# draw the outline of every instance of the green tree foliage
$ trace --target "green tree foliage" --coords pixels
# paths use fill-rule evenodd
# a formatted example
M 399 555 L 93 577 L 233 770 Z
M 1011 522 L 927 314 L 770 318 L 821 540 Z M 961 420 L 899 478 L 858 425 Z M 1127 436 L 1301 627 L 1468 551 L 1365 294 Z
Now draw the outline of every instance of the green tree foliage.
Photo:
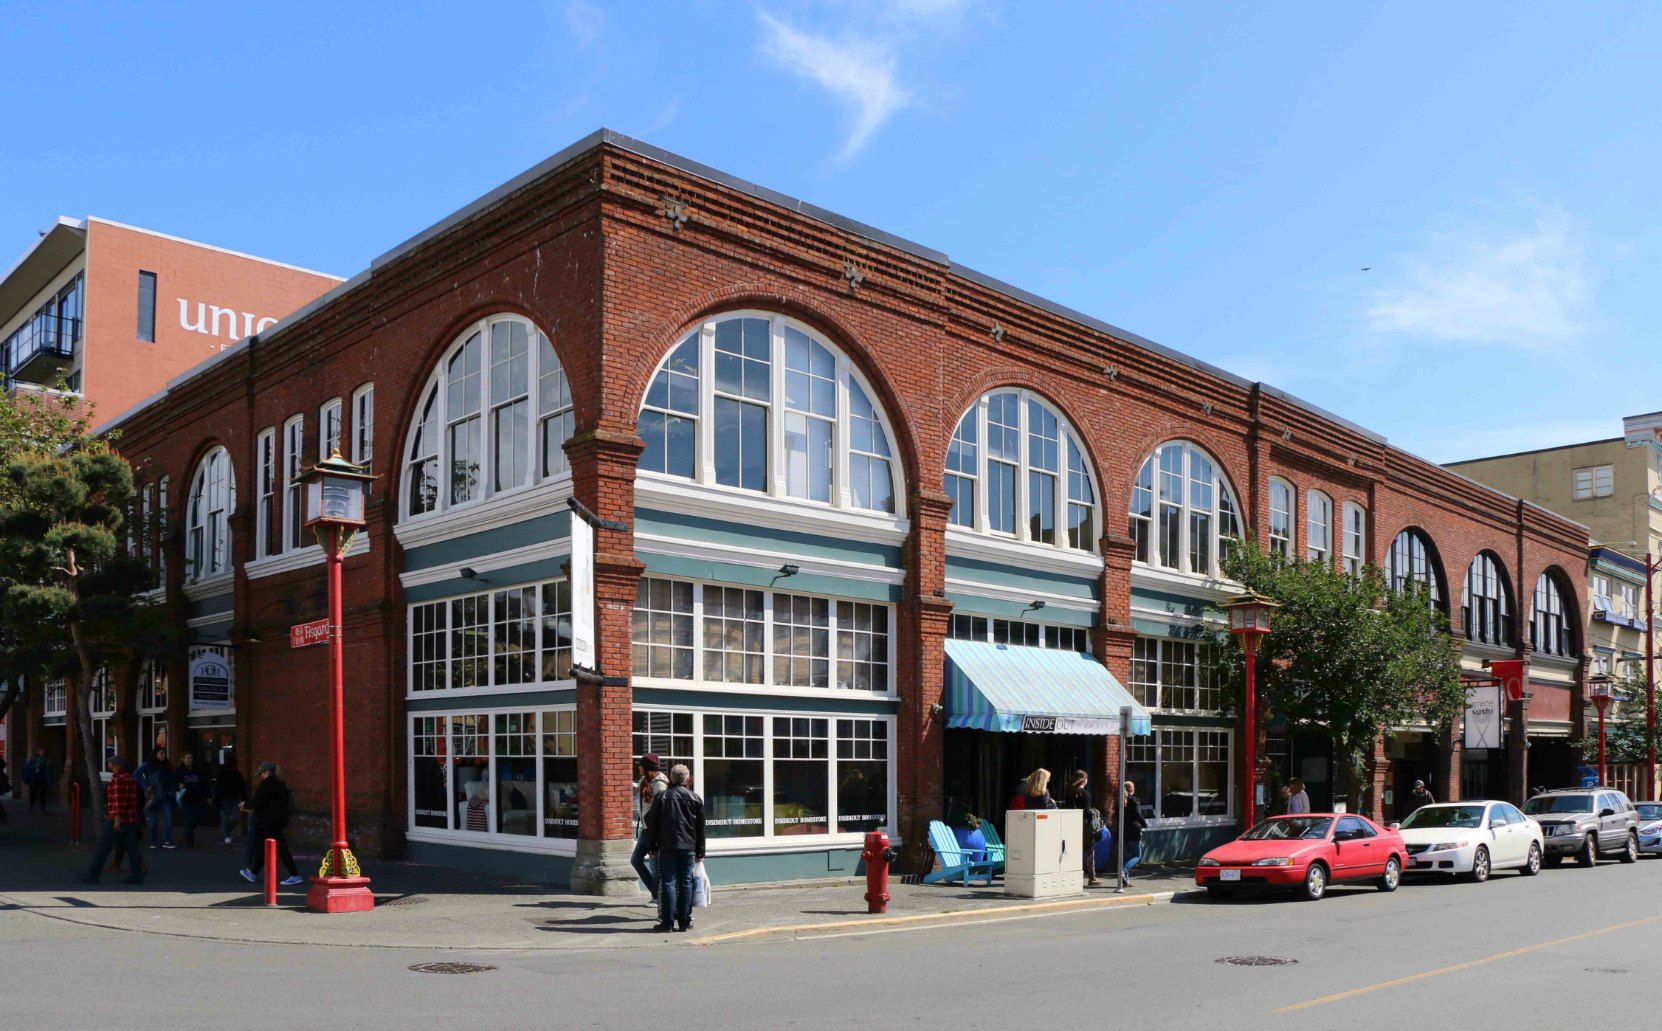
M 1614 713 L 1606 716 L 1606 763 L 1642 763 L 1647 759 L 1649 743 L 1646 707 L 1646 686 L 1642 662 L 1630 662 L 1614 687 L 1621 702 Z M 1599 755 L 1596 710 L 1589 715 L 1587 736 L 1573 743 L 1588 764 L 1596 764 Z
M 1335 764 L 1346 776 L 1353 806 L 1359 806 L 1364 760 L 1381 729 L 1411 723 L 1444 728 L 1463 710 L 1464 692 L 1459 679 L 1459 646 L 1451 637 L 1446 616 L 1432 605 L 1423 587 L 1393 593 L 1380 570 L 1370 566 L 1355 578 L 1327 563 L 1288 560 L 1264 551 L 1251 539 L 1234 545 L 1224 560 L 1225 575 L 1281 605 L 1259 647 L 1257 673 L 1261 718 L 1274 714 L 1296 725 L 1323 727 L 1331 734 Z M 1228 677 L 1238 698 L 1244 690 L 1244 657 L 1238 648 L 1226 649 Z

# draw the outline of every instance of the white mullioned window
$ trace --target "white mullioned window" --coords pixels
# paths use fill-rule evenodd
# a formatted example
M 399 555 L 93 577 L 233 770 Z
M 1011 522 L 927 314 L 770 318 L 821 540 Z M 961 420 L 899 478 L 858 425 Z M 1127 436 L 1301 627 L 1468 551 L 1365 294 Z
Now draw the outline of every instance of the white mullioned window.
M 1294 556 L 1294 530 L 1296 523 L 1296 490 L 1289 482 L 1273 476 L 1269 482 L 1269 517 L 1268 530 L 1269 548 L 1273 552 L 1289 559 Z
M 213 448 L 201 461 L 193 478 L 187 505 L 187 577 L 201 579 L 231 572 L 232 546 L 229 517 L 235 506 L 235 482 L 229 454 L 223 446 Z
M 412 697 L 436 692 L 516 690 L 554 683 L 569 683 L 571 676 L 571 602 L 569 581 L 561 579 L 409 604 L 408 609 L 408 694 Z
M 1342 507 L 1342 552 L 1343 566 L 1346 573 L 1352 576 L 1360 576 L 1364 565 L 1366 526 L 1366 512 L 1360 505 L 1346 501 Z
M 1085 627 L 1038 623 L 954 612 L 949 628 L 949 638 L 1018 646 L 1051 648 L 1087 654 L 1093 653 L 1089 629 Z
M 65 679 L 61 676 L 46 679 L 43 684 L 43 695 L 42 714 L 46 717 L 61 717 L 67 714 L 67 692 Z
M 365 473 L 373 473 L 374 427 L 374 383 L 368 383 L 357 388 L 352 395 L 351 445 L 349 459 L 354 464 L 360 466 Z
M 1490 644 L 1509 646 L 1515 642 L 1510 609 L 1510 590 L 1502 566 L 1491 553 L 1483 552 L 1474 559 L 1468 569 L 1463 594 L 1463 624 L 1468 639 Z
M 1570 622 L 1566 620 L 1562 595 L 1557 579 L 1551 573 L 1542 573 L 1537 581 L 1530 627 L 1531 647 L 1544 654 L 1566 657 L 1572 656 L 1573 634 Z
M 986 393 L 961 417 L 949 446 L 943 489 L 954 500 L 948 522 L 980 532 L 1043 545 L 1095 552 L 1097 546 L 1096 491 L 1093 477 L 1076 434 L 1064 418 L 1036 393 L 1009 387 Z
M 1585 500 L 1600 497 L 1607 497 L 1613 495 L 1613 465 L 1606 464 L 1597 466 L 1579 468 L 1572 471 L 1572 500 Z
M 657 368 L 639 411 L 638 432 L 645 444 L 639 470 L 844 509 L 898 513 L 900 493 L 886 420 L 851 361 L 807 326 L 782 315 L 748 311 L 709 319 L 681 340 Z
M 1151 820 L 1175 820 L 1205 818 L 1228 819 L 1233 811 L 1232 731 L 1220 728 L 1157 727 L 1152 735 L 1127 739 L 1126 778 L 1136 785 L 1144 816 Z
M 633 618 L 633 675 L 639 680 L 797 688 L 826 688 L 881 695 L 893 692 L 892 607 L 886 604 L 736 586 L 700 583 L 649 576 L 639 580 Z
M 337 451 L 342 451 L 344 407 L 341 399 L 337 398 L 325 403 L 319 410 L 318 461 L 326 460 Z
M 408 821 L 414 835 L 476 843 L 513 841 L 536 849 L 539 838 L 555 851 L 567 851 L 578 830 L 577 742 L 574 710 L 567 706 L 507 711 L 464 711 L 418 714 L 410 716 Z
M 1313 490 L 1306 492 L 1307 527 L 1306 532 L 1306 558 L 1311 561 L 1330 562 L 1333 554 L 1333 508 L 1331 499 L 1324 492 Z
M 1386 578 L 1390 589 L 1396 592 L 1403 592 L 1411 582 L 1420 584 L 1427 590 L 1431 608 L 1442 608 L 1446 596 L 1439 572 L 1434 561 L 1434 553 L 1430 540 L 1417 529 L 1410 528 L 1402 531 L 1394 538 L 1387 557 Z
M 1622 584 L 1619 589 L 1620 610 L 1623 614 L 1631 617 L 1637 615 L 1639 611 L 1637 598 L 1638 588 L 1630 584 Z
M 1607 576 L 1595 574 L 1589 577 L 1589 581 L 1595 610 L 1609 611 L 1613 609 L 1611 585 L 1611 580 Z
M 1189 441 L 1172 441 L 1160 446 L 1143 464 L 1133 485 L 1129 521 L 1137 562 L 1212 577 L 1221 576 L 1221 559 L 1229 541 L 1242 536 L 1234 493 L 1222 471 L 1208 454 Z
M 256 465 L 257 487 L 256 518 L 256 558 L 263 558 L 281 551 L 280 544 L 274 538 L 277 525 L 276 490 L 277 465 L 276 448 L 276 432 L 273 427 L 260 432 L 256 439 Z
M 1140 636 L 1134 641 L 1131 671 L 1131 690 L 1140 703 L 1152 711 L 1212 713 L 1222 711 L 1222 670 L 1216 645 L 1207 642 L 1145 636 Z
M 282 507 L 283 528 L 281 550 L 289 551 L 301 547 L 304 520 L 303 489 L 302 480 L 305 462 L 304 439 L 304 415 L 297 415 L 284 422 L 281 480 L 283 490 Z
M 570 390 L 551 342 L 541 331 L 519 316 L 499 315 L 484 319 L 465 330 L 439 362 L 410 429 L 405 452 L 403 517 L 407 519 L 476 503 L 569 474 L 562 448 L 572 429 Z

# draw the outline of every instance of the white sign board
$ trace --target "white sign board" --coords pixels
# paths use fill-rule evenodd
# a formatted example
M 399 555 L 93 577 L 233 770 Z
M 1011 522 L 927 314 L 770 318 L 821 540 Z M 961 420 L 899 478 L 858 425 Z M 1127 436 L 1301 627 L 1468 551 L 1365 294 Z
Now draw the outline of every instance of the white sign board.
M 209 653 L 198 656 L 191 661 L 189 673 L 189 708 L 191 712 L 229 711 L 233 708 L 231 668 L 227 659 L 216 654 Z
M 1501 715 L 1500 688 L 1486 687 L 1466 688 L 1464 746 L 1467 750 L 1497 748 L 1501 747 Z
M 572 663 L 591 670 L 598 669 L 595 651 L 595 597 L 594 536 L 592 527 L 574 512 L 570 522 L 571 555 L 570 560 L 571 591 Z

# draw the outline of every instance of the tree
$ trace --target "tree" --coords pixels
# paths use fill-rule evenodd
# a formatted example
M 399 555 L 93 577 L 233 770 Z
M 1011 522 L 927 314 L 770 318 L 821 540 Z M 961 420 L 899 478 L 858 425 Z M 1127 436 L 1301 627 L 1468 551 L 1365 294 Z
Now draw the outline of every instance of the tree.
M 1606 761 L 1610 763 L 1644 763 L 1648 757 L 1649 740 L 1647 715 L 1645 706 L 1646 684 L 1642 662 L 1631 662 L 1613 687 L 1620 702 L 1617 714 L 1606 716 Z M 1573 744 L 1588 763 L 1596 764 L 1599 752 L 1596 712 L 1588 723 L 1588 735 Z
M 1335 765 L 1343 773 L 1352 806 L 1360 806 L 1363 763 L 1376 736 L 1386 727 L 1414 724 L 1445 726 L 1462 711 L 1465 696 L 1460 680 L 1459 647 L 1450 634 L 1446 617 L 1433 606 L 1426 591 L 1416 583 L 1400 593 L 1390 590 L 1380 570 L 1370 566 L 1354 577 L 1325 562 L 1291 560 L 1265 552 L 1250 538 L 1233 546 L 1223 562 L 1226 576 L 1281 604 L 1258 650 L 1257 682 L 1264 710 L 1294 723 L 1326 727 L 1331 735 Z M 1227 674 L 1238 695 L 1244 691 L 1244 657 L 1238 649 L 1228 649 Z

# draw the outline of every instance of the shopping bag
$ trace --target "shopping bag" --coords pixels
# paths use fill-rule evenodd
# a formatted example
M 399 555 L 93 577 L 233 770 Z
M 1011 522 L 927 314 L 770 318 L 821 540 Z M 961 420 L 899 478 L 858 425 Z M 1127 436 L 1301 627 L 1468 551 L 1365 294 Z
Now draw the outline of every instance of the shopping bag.
M 693 906 L 701 908 L 709 907 L 711 903 L 711 885 L 705 869 L 705 864 L 701 861 L 695 866 L 694 875 L 694 889 Z

